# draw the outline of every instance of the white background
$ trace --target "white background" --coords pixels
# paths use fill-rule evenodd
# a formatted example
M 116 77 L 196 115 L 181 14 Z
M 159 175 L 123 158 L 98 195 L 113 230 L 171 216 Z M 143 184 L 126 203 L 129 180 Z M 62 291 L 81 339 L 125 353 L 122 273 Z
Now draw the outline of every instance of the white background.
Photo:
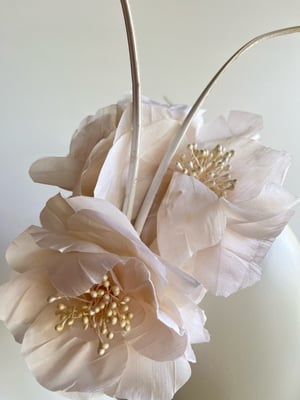
M 4 262 L 4 252 L 10 241 L 29 225 L 38 222 L 38 215 L 46 199 L 57 192 L 56 188 L 33 184 L 27 174 L 30 164 L 39 157 L 50 155 L 65 155 L 68 151 L 69 140 L 82 118 L 103 106 L 114 102 L 130 91 L 130 76 L 126 40 L 119 2 L 115 0 L 51 0 L 0 0 L 0 102 L 0 117 L 1 231 L 0 242 L 1 264 L 0 282 L 4 281 L 10 273 Z M 165 96 L 173 102 L 192 104 L 212 76 L 234 51 L 258 34 L 283 27 L 300 24 L 300 0 L 209 0 L 131 0 L 138 42 L 143 94 L 159 101 Z M 251 50 L 236 62 L 217 85 L 205 104 L 208 120 L 233 108 L 263 114 L 265 128 L 262 134 L 262 143 L 289 151 L 294 159 L 287 180 L 287 187 L 295 194 L 300 194 L 300 146 L 299 142 L 300 122 L 300 34 L 266 42 Z M 1 325 L 1 363 L 3 370 L 0 377 L 0 399 L 17 400 L 55 399 L 54 395 L 48 394 L 34 384 L 19 355 L 19 350 Z M 300 238 L 300 214 L 299 209 L 290 225 Z

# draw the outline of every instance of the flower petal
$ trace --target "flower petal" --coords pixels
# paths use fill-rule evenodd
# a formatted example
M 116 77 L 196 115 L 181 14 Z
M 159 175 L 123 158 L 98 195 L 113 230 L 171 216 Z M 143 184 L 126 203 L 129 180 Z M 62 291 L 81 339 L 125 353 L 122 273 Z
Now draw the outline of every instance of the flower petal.
M 127 362 L 127 349 L 123 342 L 121 336 L 114 340 L 114 346 L 111 346 L 107 354 L 102 357 L 98 356 L 97 351 L 97 335 L 93 341 L 88 335 L 76 335 L 76 329 L 72 328 L 66 329 L 62 332 L 58 332 L 54 329 L 55 321 L 55 306 L 47 306 L 26 332 L 22 347 L 22 352 L 29 367 L 33 372 L 40 384 L 53 391 L 88 392 L 104 392 L 105 387 L 113 384 L 118 381 L 124 370 Z
M 3 320 L 18 342 L 22 342 L 23 337 L 25 332 L 30 325 L 47 304 L 47 298 L 53 293 L 53 289 L 48 278 L 47 272 L 44 270 L 35 270 L 33 271 L 25 272 L 12 278 L 10 281 L 0 287 L 0 296 L 1 300 L 0 305 L 0 319 Z
M 205 288 L 213 293 L 216 293 L 218 289 L 218 285 L 220 274 L 221 264 L 220 260 L 222 248 L 222 241 L 220 243 L 214 246 L 201 250 L 197 252 L 186 262 L 184 266 L 184 270 L 189 273 L 199 281 Z
M 101 199 L 89 198 L 84 198 L 84 202 L 93 202 L 99 205 L 99 211 L 87 210 L 87 209 L 79 211 L 70 218 L 68 222 L 69 228 L 71 232 L 76 232 L 77 236 L 96 243 L 105 250 L 122 256 L 129 257 L 133 256 L 138 258 L 147 265 L 150 270 L 154 272 L 152 279 L 159 293 L 165 283 L 165 267 L 155 254 L 151 252 L 147 246 L 140 240 L 137 233 L 132 226 L 125 215 L 122 213 L 111 204 Z M 76 198 L 69 199 L 73 205 Z
M 250 286 L 259 280 L 262 273 L 262 269 L 260 264 L 269 249 L 272 242 L 270 241 L 263 241 L 241 236 L 234 232 L 228 229 L 222 243 L 223 246 L 220 258 L 220 269 L 216 294 L 219 295 L 227 296 L 235 292 L 240 289 Z
M 124 257 L 137 257 L 151 269 L 153 274 L 152 279 L 158 294 L 162 291 L 165 284 L 165 268 L 162 262 L 140 240 L 137 233 L 125 215 L 113 205 L 104 200 L 87 197 L 83 196 L 75 197 L 65 200 L 61 196 L 56 196 L 49 200 L 46 207 L 42 212 L 44 225 L 49 226 L 49 229 L 33 228 L 32 235 L 39 247 L 46 247 L 64 253 L 75 251 L 90 253 L 108 253 L 117 254 L 119 261 L 123 263 Z M 112 257 L 114 262 L 116 258 Z
M 225 138 L 232 136 L 232 133 L 228 126 L 226 119 L 222 116 L 218 118 L 213 122 L 209 124 L 204 124 L 200 129 L 197 136 L 197 142 L 201 143 L 213 141 L 219 141 L 224 139 Z
M 239 111 L 231 111 L 229 114 L 227 119 L 221 116 L 211 123 L 201 126 L 197 134 L 196 140 L 200 145 L 202 147 L 211 147 L 217 144 L 222 144 L 223 141 L 232 137 L 242 136 L 245 138 L 254 139 L 258 138 L 257 132 L 262 128 L 262 119 L 260 115 Z
M 103 200 L 84 196 L 76 196 L 78 197 L 73 197 L 66 200 L 74 211 L 78 212 L 84 210 L 95 211 L 99 216 L 99 221 L 105 226 L 109 226 L 121 233 L 129 234 L 134 236 L 137 238 L 139 237 L 137 233 L 128 219 L 124 213 L 123 213 L 117 208 L 112 204 L 108 202 Z
M 226 224 L 226 218 L 217 196 L 203 184 L 195 179 L 179 173 L 175 173 L 170 184 L 168 191 L 162 203 L 158 213 L 158 233 L 157 235 L 159 251 L 163 258 L 176 265 L 182 266 L 186 260 L 190 258 L 195 252 L 208 247 L 213 246 L 221 240 Z
M 107 156 L 104 164 L 101 170 L 96 184 L 94 190 L 94 197 L 106 200 L 113 204 L 118 208 L 121 209 L 123 204 L 125 188 L 124 184 L 126 180 L 128 170 L 129 156 L 125 149 L 128 149 L 130 145 L 130 133 L 123 135 L 113 146 Z
M 257 114 L 247 113 L 249 112 L 235 111 L 231 111 L 228 116 L 227 122 L 229 127 L 231 131 L 234 135 L 242 135 L 246 137 L 254 139 L 257 138 L 257 132 L 263 128 L 263 120 L 261 116 Z
M 142 107 L 143 123 L 140 147 L 140 153 L 138 183 L 133 213 L 133 219 L 140 207 L 146 192 L 152 180 L 156 170 L 170 142 L 180 127 L 181 122 L 188 111 L 188 107 L 171 107 L 153 102 L 143 99 Z M 95 197 L 105 199 L 112 203 L 118 208 L 122 207 L 126 185 L 129 162 L 129 151 L 131 140 L 131 124 L 132 120 L 131 107 L 128 107 L 124 112 L 119 122 L 116 132 L 115 140 L 113 146 L 108 154 L 98 179 L 94 192 Z M 202 122 L 202 116 L 200 112 L 197 116 L 197 123 Z
M 101 109 L 93 116 L 89 116 L 83 119 L 79 127 L 75 132 L 72 138 L 70 149 L 70 156 L 74 157 L 80 160 L 85 161 L 92 150 L 97 143 L 102 139 L 108 136 L 115 128 L 118 122 L 119 105 L 112 105 Z
M 203 310 L 201 310 L 199 306 L 194 305 L 194 306 L 185 307 L 181 313 L 183 321 L 183 325 L 188 333 L 189 335 L 189 340 L 191 344 L 209 342 L 210 338 L 208 331 L 204 327 L 206 320 L 206 316 Z
M 23 272 L 38 268 L 40 268 L 42 264 L 42 260 L 50 254 L 51 250 L 39 248 L 32 237 L 31 234 L 33 228 L 31 227 L 18 236 L 15 240 L 11 243 L 6 252 L 6 259 L 8 264 L 14 269 L 19 272 Z
M 275 239 L 281 232 L 293 214 L 292 208 L 297 203 L 297 199 L 286 191 L 280 186 L 273 184 L 267 184 L 256 198 L 235 204 L 223 199 L 223 208 L 227 218 L 227 227 L 220 245 L 199 251 L 191 260 L 185 264 L 185 269 L 202 282 L 207 289 L 218 295 L 227 296 L 242 288 L 252 285 L 260 279 L 262 273 L 260 264 Z
M 74 213 L 74 211 L 63 197 L 59 194 L 58 194 L 47 201 L 46 205 L 40 214 L 40 218 L 42 226 L 47 229 L 51 231 L 58 232 L 65 232 L 66 230 L 67 219 Z
M 55 288 L 60 292 L 67 296 L 76 296 L 80 295 L 90 288 L 91 286 L 100 282 L 105 274 L 111 270 L 116 264 L 125 263 L 127 260 L 119 256 L 111 254 L 105 253 L 92 254 L 79 252 L 73 252 L 63 253 L 55 252 L 49 257 L 45 259 L 43 264 L 48 271 L 50 280 Z
M 224 200 L 224 207 L 226 211 L 228 222 L 232 229 L 241 232 L 245 229 L 245 234 L 255 237 L 260 238 L 277 236 L 281 231 L 288 221 L 293 213 L 293 209 L 300 200 L 291 194 L 280 185 L 272 183 L 267 183 L 256 197 L 248 200 L 235 203 L 230 203 Z M 251 227 L 253 227 L 254 232 L 250 235 Z
M 113 269 L 113 274 L 116 279 L 118 283 L 125 293 L 127 293 L 130 297 L 146 303 L 151 304 L 156 308 L 156 292 L 151 281 L 151 275 L 149 269 L 147 269 L 145 265 L 133 258 L 127 261 L 126 265 L 120 263 Z
M 289 154 L 282 151 L 278 151 L 265 147 L 258 143 L 252 140 L 245 140 L 241 137 L 240 139 L 226 143 L 227 148 L 235 150 L 235 155 L 231 161 L 232 172 L 231 173 L 232 177 L 237 180 L 237 181 L 234 191 L 227 198 L 233 201 L 243 201 L 257 196 L 265 184 L 272 183 L 282 185 L 291 161 Z
M 167 292 L 170 296 L 176 303 L 180 307 L 184 307 L 191 302 L 194 304 L 199 304 L 205 296 L 206 292 L 205 288 L 195 278 L 176 266 L 164 261 L 167 268 L 167 281 L 168 283 L 166 288 Z
M 157 362 L 144 357 L 138 354 L 133 350 L 129 348 L 129 358 L 128 365 L 123 374 L 114 395 L 119 398 L 126 398 L 132 400 L 149 400 L 158 399 L 171 400 L 178 389 L 186 383 L 190 376 L 191 372 L 189 364 L 183 357 L 171 362 Z
M 136 254 L 136 248 L 134 245 L 134 240 L 136 240 L 136 232 L 131 229 L 124 228 L 121 223 L 123 221 L 117 222 L 114 227 L 114 220 L 107 215 L 101 212 L 102 211 L 97 212 L 90 210 L 81 210 L 68 219 L 69 232 L 75 234 L 80 239 L 92 242 L 96 244 L 107 251 L 110 251 L 122 255 L 130 256 Z M 134 236 L 131 234 L 134 232 Z
M 167 361 L 176 359 L 184 354 L 187 346 L 187 335 L 180 335 L 168 326 L 170 321 L 163 321 L 164 323 L 157 319 L 156 314 L 144 303 L 145 311 L 145 317 L 142 323 L 134 328 L 126 335 L 126 339 L 137 352 L 152 360 L 161 361 Z M 165 322 L 168 323 L 166 326 Z
M 260 279 L 262 273 L 260 264 L 275 239 L 281 232 L 284 228 L 293 214 L 292 208 L 297 203 L 297 199 L 286 191 L 280 186 L 273 184 L 267 184 L 256 198 L 235 204 L 223 200 L 226 211 L 228 225 L 222 241 L 222 247 L 220 250 L 219 263 L 211 264 L 208 259 L 204 260 L 205 254 L 198 254 L 194 261 L 200 265 L 206 262 L 206 264 L 218 277 L 213 290 L 216 294 L 226 296 L 240 289 L 251 285 Z M 205 253 L 211 254 L 215 249 L 212 248 Z M 216 252 L 214 256 L 217 261 Z M 196 276 L 200 279 L 200 275 Z
M 66 253 L 74 251 L 78 251 L 86 253 L 93 253 L 106 252 L 99 245 L 79 238 L 69 233 L 62 233 L 49 231 L 49 230 L 33 226 L 30 230 L 30 234 L 39 248 L 49 249 L 58 251 L 62 253 Z
M 30 168 L 29 173 L 31 177 L 34 182 L 47 184 L 51 185 L 55 185 L 67 190 L 72 190 L 76 184 L 81 172 L 83 166 L 83 162 L 77 159 L 70 157 L 46 157 L 36 161 L 32 164 Z
M 86 162 L 81 175 L 81 179 L 79 183 L 79 187 L 73 190 L 73 195 L 80 194 L 87 196 L 93 196 L 94 190 L 99 174 L 104 162 L 108 152 L 112 145 L 115 131 L 112 131 L 108 137 L 101 140 L 97 143 L 91 152 Z

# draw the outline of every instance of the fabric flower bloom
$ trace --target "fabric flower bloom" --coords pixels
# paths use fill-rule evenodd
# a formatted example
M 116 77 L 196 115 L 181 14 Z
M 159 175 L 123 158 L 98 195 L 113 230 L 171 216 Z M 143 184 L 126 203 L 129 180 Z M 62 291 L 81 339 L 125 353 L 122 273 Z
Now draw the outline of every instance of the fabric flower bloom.
M 1 302 L 0 315 L 17 340 L 22 343 L 22 352 L 28 365 L 40 383 L 48 389 L 83 399 L 91 399 L 100 394 L 135 400 L 156 399 L 171 399 L 176 391 L 186 382 L 190 375 L 189 361 L 196 361 L 190 343 L 208 341 L 208 334 L 203 327 L 204 315 L 197 305 L 203 295 L 203 291 L 195 280 L 175 267 L 164 262 L 143 244 L 125 215 L 111 204 L 103 200 L 80 196 L 65 200 L 58 195 L 49 200 L 41 215 L 42 227 L 33 226 L 20 235 L 7 251 L 7 261 L 19 273 L 0 288 Z
M 204 286 L 215 294 L 227 296 L 241 288 L 249 286 L 258 280 L 261 275 L 260 264 L 277 235 L 281 232 L 293 213 L 292 208 L 296 202 L 295 197 L 288 193 L 282 186 L 291 158 L 284 151 L 276 151 L 266 147 L 257 142 L 257 132 L 262 126 L 261 118 L 252 114 L 237 112 L 231 112 L 227 120 L 220 118 L 213 124 L 203 127 L 184 154 L 178 157 L 178 172 L 174 173 L 166 194 L 160 206 L 157 218 L 157 243 L 159 254 L 164 258 L 174 263 L 198 279 Z
M 123 203 L 128 175 L 128 171 L 132 130 L 132 108 L 130 99 L 126 98 L 116 104 L 99 110 L 95 116 L 89 116 L 83 120 L 78 129 L 74 134 L 70 146 L 70 151 L 68 157 L 47 157 L 36 161 L 30 168 L 30 175 L 34 181 L 58 186 L 72 191 L 74 195 L 85 195 L 105 199 L 121 209 Z M 155 102 L 143 96 L 142 109 L 142 126 L 140 150 L 138 183 L 133 215 L 135 217 L 160 161 L 170 142 L 179 128 L 190 107 L 179 105 L 171 106 Z M 202 123 L 201 111 L 196 118 L 193 126 L 199 127 Z M 188 138 L 184 145 L 188 144 Z
M 213 293 L 226 296 L 257 281 L 261 274 L 259 265 L 273 241 L 283 228 L 293 213 L 292 208 L 297 200 L 283 189 L 282 185 L 290 160 L 286 153 L 272 150 L 259 144 L 257 132 L 262 126 L 262 118 L 251 113 L 231 112 L 227 121 L 222 117 L 212 124 L 204 126 L 201 111 L 187 133 L 166 175 L 141 235 L 143 241 L 166 260 L 178 266 L 195 277 Z M 128 171 L 131 136 L 131 103 L 127 100 L 99 111 L 95 116 L 86 118 L 74 135 L 70 147 L 70 154 L 66 157 L 54 157 L 38 160 L 31 168 L 31 175 L 35 181 L 53 184 L 72 190 L 74 194 L 82 194 L 104 199 L 121 208 L 123 203 Z M 135 218 L 156 170 L 172 138 L 179 128 L 188 111 L 188 107 L 162 105 L 144 98 L 142 106 L 143 123 L 141 139 L 138 182 L 133 214 Z M 225 166 L 214 168 L 206 161 L 215 157 L 214 162 Z M 187 150 L 187 144 L 197 144 L 198 148 Z M 202 162 L 202 173 L 197 169 Z M 181 172 L 176 167 L 176 162 L 181 168 Z M 184 152 L 186 160 L 180 158 Z M 195 155 L 199 149 L 199 158 Z

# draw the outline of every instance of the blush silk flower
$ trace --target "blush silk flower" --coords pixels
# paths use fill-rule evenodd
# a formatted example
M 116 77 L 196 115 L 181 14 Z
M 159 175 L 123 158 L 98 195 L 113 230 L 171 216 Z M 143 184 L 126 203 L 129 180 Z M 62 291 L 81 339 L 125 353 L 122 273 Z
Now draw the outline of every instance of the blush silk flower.
M 175 171 L 167 191 L 160 205 L 157 217 L 157 245 L 159 254 L 195 277 L 209 290 L 215 294 L 227 296 L 256 282 L 261 276 L 261 263 L 275 238 L 279 235 L 293 214 L 297 199 L 282 187 L 291 158 L 286 152 L 273 150 L 259 143 L 257 132 L 262 126 L 262 119 L 254 114 L 239 112 L 231 112 L 227 120 L 222 117 L 212 124 L 203 127 L 195 141 L 197 148 L 212 152 L 218 145 L 232 153 L 230 161 L 230 179 L 234 177 L 235 183 L 233 190 L 228 190 L 226 196 L 219 196 L 213 188 L 200 179 Z
M 274 240 L 291 218 L 296 199 L 282 187 L 290 161 L 289 155 L 282 151 L 273 150 L 258 143 L 258 132 L 262 127 L 262 118 L 249 112 L 230 112 L 227 119 L 220 117 L 214 123 L 203 125 L 202 112 L 198 114 L 180 146 L 165 176 L 141 235 L 142 240 L 154 251 L 190 274 L 214 294 L 226 296 L 257 281 L 261 275 L 260 264 Z M 31 175 L 35 181 L 57 185 L 71 190 L 76 194 L 80 193 L 105 199 L 120 208 L 123 202 L 129 162 L 131 123 L 131 110 L 128 101 L 124 100 L 115 105 L 101 110 L 93 117 L 85 119 L 73 137 L 69 155 L 61 158 L 53 157 L 39 160 L 31 167 Z M 142 106 L 143 122 L 140 158 L 140 166 L 134 212 L 135 218 L 161 159 L 169 144 L 189 110 L 187 106 L 170 106 L 159 104 L 144 97 Z M 187 145 L 196 143 L 199 149 L 211 150 L 218 145 L 229 151 L 233 150 L 235 154 L 230 161 L 232 178 L 236 180 L 234 190 L 228 192 L 226 197 L 218 195 L 201 180 L 178 171 L 176 166 L 181 154 L 187 152 Z
M 94 116 L 90 116 L 84 119 L 72 137 L 69 154 L 65 157 L 48 157 L 37 160 L 30 168 L 30 175 L 35 182 L 53 185 L 72 191 L 73 195 L 85 195 L 105 199 L 121 209 L 124 198 L 128 172 L 132 127 L 132 114 L 131 101 L 128 97 L 115 104 L 99 110 Z M 143 96 L 142 109 L 143 122 L 140 149 L 138 182 L 133 214 L 134 219 L 164 153 L 167 149 L 170 142 L 180 127 L 183 120 L 189 111 L 189 107 L 182 105 L 176 105 L 170 106 L 158 103 Z M 202 112 L 199 112 L 180 148 L 183 150 L 195 135 L 195 131 L 202 125 Z
M 31 226 L 12 243 L 7 252 L 7 261 L 16 272 L 10 281 L 0 287 L 0 317 L 22 345 L 22 352 L 26 362 L 38 381 L 46 388 L 80 399 L 92 399 L 101 394 L 136 400 L 159 398 L 172 399 L 175 393 L 190 377 L 190 363 L 196 360 L 190 344 L 208 341 L 209 337 L 204 327 L 205 317 L 198 305 L 205 292 L 194 279 L 173 265 L 162 260 L 142 242 L 125 215 L 107 201 L 78 195 L 67 200 L 58 195 L 48 201 L 41 215 L 41 227 Z

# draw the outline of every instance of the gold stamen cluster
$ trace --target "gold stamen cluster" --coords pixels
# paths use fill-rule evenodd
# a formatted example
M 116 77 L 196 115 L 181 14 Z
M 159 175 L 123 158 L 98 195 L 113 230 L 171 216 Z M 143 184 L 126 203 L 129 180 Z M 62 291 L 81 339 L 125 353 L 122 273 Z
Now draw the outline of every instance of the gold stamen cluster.
M 187 175 L 195 177 L 215 192 L 218 197 L 226 197 L 227 191 L 231 191 L 235 189 L 236 179 L 231 178 L 230 171 L 230 161 L 234 154 L 234 150 L 228 151 L 219 144 L 212 150 L 202 149 L 198 149 L 197 144 L 188 144 L 189 155 L 183 154 L 180 157 L 180 161 L 177 162 L 177 169 Z
M 52 303 L 57 302 L 56 313 L 60 321 L 55 325 L 55 330 L 59 332 L 63 331 L 66 327 L 70 327 L 79 322 L 84 330 L 91 328 L 95 331 L 99 339 L 98 354 L 103 357 L 109 347 L 108 341 L 113 339 L 116 330 L 120 329 L 126 332 L 131 330 L 131 320 L 133 316 L 129 309 L 130 297 L 122 294 L 119 286 L 115 284 L 110 275 L 105 275 L 100 283 L 94 285 L 83 294 L 78 297 L 67 297 L 58 295 L 49 297 L 47 302 Z

